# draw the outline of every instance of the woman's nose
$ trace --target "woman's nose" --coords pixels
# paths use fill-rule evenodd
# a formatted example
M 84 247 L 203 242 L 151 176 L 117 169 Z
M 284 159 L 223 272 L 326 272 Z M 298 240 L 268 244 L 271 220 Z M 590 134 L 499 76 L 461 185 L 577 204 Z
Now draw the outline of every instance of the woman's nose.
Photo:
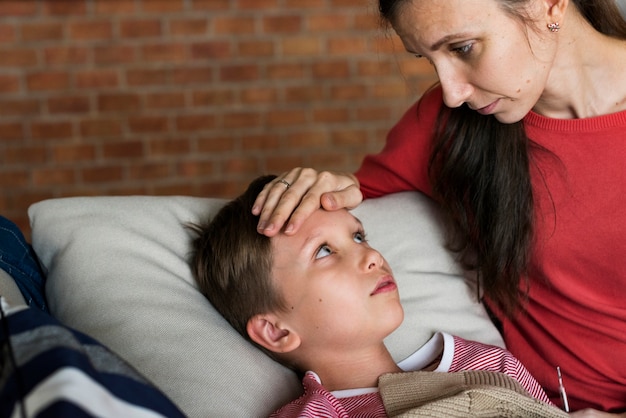
M 470 83 L 468 83 L 461 73 L 452 69 L 446 69 L 442 71 L 438 71 L 438 74 L 442 89 L 444 103 L 451 108 L 455 108 L 460 106 L 467 102 L 472 93 L 473 89 Z
M 373 269 L 382 267 L 383 263 L 383 258 L 381 254 L 377 251 L 373 249 L 368 249 L 365 257 L 364 264 L 367 270 L 371 270 Z

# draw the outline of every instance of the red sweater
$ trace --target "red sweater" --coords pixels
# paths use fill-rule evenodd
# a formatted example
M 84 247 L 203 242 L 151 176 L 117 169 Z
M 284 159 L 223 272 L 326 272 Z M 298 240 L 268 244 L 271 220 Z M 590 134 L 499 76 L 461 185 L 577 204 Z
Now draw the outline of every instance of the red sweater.
M 524 364 L 546 390 L 553 402 L 558 403 L 556 366 L 560 366 L 572 410 L 589 407 L 612 411 L 626 411 L 626 111 L 585 119 L 550 119 L 531 112 L 524 119 L 525 128 L 531 139 L 554 154 L 550 157 L 536 156 L 531 174 L 535 199 L 536 242 L 531 263 L 530 291 L 526 314 L 520 314 L 512 321 L 502 317 L 504 339 L 508 349 Z M 389 134 L 384 150 L 379 154 L 366 157 L 357 174 L 365 197 L 374 197 L 404 190 L 419 190 L 427 194 L 431 193 L 427 172 L 432 130 L 438 110 L 442 106 L 441 89 L 435 88 L 409 109 Z

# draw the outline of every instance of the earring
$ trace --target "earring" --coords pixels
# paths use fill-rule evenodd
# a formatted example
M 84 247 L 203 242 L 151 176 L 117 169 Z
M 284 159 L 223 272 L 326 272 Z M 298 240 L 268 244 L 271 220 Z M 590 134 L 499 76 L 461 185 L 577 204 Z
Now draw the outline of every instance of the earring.
M 555 23 L 551 23 L 547 24 L 548 29 L 552 32 L 554 33 L 559 31 L 560 29 L 560 24 L 557 22 L 553 22 Z

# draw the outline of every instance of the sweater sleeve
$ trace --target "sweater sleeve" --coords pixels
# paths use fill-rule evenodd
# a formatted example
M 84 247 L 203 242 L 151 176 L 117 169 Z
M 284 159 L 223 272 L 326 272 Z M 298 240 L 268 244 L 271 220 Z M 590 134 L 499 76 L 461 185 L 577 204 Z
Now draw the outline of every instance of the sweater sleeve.
M 542 401 L 552 404 L 543 389 L 522 363 L 508 351 L 499 347 L 488 345 L 454 336 L 454 354 L 452 363 L 448 372 L 455 372 L 469 370 L 483 370 L 503 373 L 518 381 L 529 393 L 533 397 Z
M 376 197 L 396 192 L 412 190 L 419 190 L 430 195 L 431 189 L 428 178 L 428 162 L 430 155 L 433 132 L 438 113 L 442 105 L 442 97 L 441 88 L 437 86 L 428 92 L 417 102 L 410 107 L 396 125 L 388 133 L 384 148 L 380 153 L 366 156 L 356 174 L 361 186 L 361 190 L 365 198 Z

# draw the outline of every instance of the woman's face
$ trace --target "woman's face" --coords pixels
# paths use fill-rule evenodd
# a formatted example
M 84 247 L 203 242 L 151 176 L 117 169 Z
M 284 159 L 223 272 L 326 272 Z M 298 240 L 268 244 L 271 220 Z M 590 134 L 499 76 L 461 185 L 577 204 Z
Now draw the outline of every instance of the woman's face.
M 445 105 L 456 108 L 464 103 L 481 114 L 493 114 L 500 122 L 511 123 L 521 120 L 537 102 L 543 92 L 556 50 L 556 37 L 546 27 L 547 7 L 543 1 L 532 0 L 528 2 L 527 12 L 530 20 L 525 23 L 505 11 L 498 0 L 408 0 L 401 5 L 393 22 L 394 29 L 400 37 L 407 51 L 428 60 L 433 64 L 442 86 Z

